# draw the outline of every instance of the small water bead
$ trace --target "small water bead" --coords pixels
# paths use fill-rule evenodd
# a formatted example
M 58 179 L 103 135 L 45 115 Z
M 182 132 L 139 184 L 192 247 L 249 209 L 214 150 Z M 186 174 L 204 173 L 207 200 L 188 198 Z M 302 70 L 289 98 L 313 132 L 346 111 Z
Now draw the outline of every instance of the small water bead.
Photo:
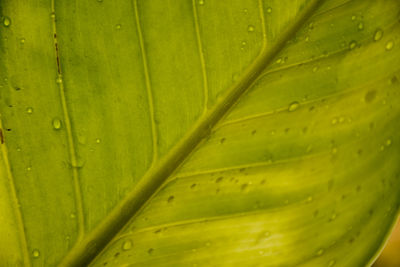
M 383 37 L 383 31 L 381 29 L 377 29 L 375 32 L 374 37 L 374 41 L 378 41 L 382 39 L 381 38 Z
M 32 170 L 31 166 L 29 166 L 25 169 L 28 171 L 31 171 Z
M 294 102 L 292 102 L 289 106 L 288 111 L 291 112 L 292 112 L 296 110 L 300 107 L 300 103 L 296 101 Z
M 4 27 L 9 27 L 11 24 L 11 19 L 9 17 L 5 16 L 4 18 L 3 16 L 3 23 Z
M 118 24 L 114 27 L 118 30 L 122 29 L 121 28 L 121 24 Z
M 198 4 L 202 6 L 202 4 L 203 6 L 205 2 L 204 1 L 204 0 L 199 0 L 198 3 Z
M 315 66 L 312 71 L 315 73 L 316 71 L 317 73 L 318 68 L 319 67 Z
M 126 250 L 130 250 L 132 248 L 133 244 L 131 240 L 128 240 L 124 241 L 122 245 L 122 249 L 126 251 Z
M 392 140 L 390 139 L 389 138 L 386 142 L 386 146 L 390 146 L 392 144 Z
M 271 13 L 272 12 L 272 8 L 270 7 L 268 7 L 266 11 L 268 12 L 266 13 Z
M 349 44 L 349 47 L 352 51 L 355 47 L 356 49 L 357 44 L 356 41 L 351 41 Z
M 76 218 L 76 214 L 75 213 L 71 213 L 70 216 L 71 219 L 75 219 Z
M 248 32 L 254 32 L 255 31 L 255 27 L 253 25 L 249 25 L 248 28 Z
M 52 121 L 52 125 L 55 130 L 57 130 L 61 129 L 61 120 L 57 118 L 54 118 Z
M 331 267 L 335 265 L 336 261 L 334 260 L 330 260 L 328 264 L 328 267 Z
M 362 31 L 364 29 L 364 25 L 363 22 L 360 22 L 358 25 L 358 30 Z
M 243 13 L 247 14 L 248 13 L 248 9 L 246 8 L 244 8 L 243 11 Z
M 60 75 L 58 78 L 57 76 L 56 82 L 57 84 L 61 84 L 62 82 L 62 78 Z
M 394 42 L 391 40 L 392 41 L 388 41 L 385 47 L 386 50 L 388 51 L 392 50 L 394 46 Z
M 25 38 L 22 38 L 21 37 L 20 42 L 22 45 L 25 44 L 25 40 L 26 42 Z
M 101 143 L 101 139 L 98 138 L 95 140 L 97 144 Z
M 351 18 L 352 21 L 355 21 L 356 20 L 356 16 L 354 14 Z
M 28 114 L 32 114 L 33 112 L 33 108 L 32 107 L 28 107 L 26 110 L 26 111 Z
M 331 221 L 335 220 L 337 216 L 336 213 L 333 213 L 330 218 Z
M 313 197 L 311 196 L 310 195 L 307 199 L 307 202 L 312 202 L 313 201 Z
M 324 249 L 320 248 L 322 249 L 320 249 L 317 251 L 317 255 L 320 256 L 324 253 Z
M 32 254 L 33 258 L 38 258 L 40 255 L 40 251 L 36 249 L 34 250 L 33 250 Z

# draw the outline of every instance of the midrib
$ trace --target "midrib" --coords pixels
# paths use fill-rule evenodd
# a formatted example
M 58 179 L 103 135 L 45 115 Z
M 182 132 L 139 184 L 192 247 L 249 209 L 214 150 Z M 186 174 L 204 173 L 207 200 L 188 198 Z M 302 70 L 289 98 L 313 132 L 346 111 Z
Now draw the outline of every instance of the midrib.
M 249 67 L 245 71 L 237 82 L 227 90 L 214 107 L 209 110 L 202 117 L 185 136 L 182 140 L 175 145 L 173 149 L 152 168 L 144 176 L 131 192 L 112 211 L 100 224 L 69 252 L 59 266 L 87 266 L 118 233 L 129 221 L 159 189 L 164 182 L 180 165 L 190 154 L 203 139 L 209 134 L 211 130 L 224 116 L 229 110 L 252 85 L 262 72 L 272 61 L 284 47 L 287 41 L 291 39 L 324 0 L 311 0 L 309 4 L 299 14 L 296 21 L 283 33 L 274 45 L 268 48 L 264 45 L 262 50 L 259 55 Z

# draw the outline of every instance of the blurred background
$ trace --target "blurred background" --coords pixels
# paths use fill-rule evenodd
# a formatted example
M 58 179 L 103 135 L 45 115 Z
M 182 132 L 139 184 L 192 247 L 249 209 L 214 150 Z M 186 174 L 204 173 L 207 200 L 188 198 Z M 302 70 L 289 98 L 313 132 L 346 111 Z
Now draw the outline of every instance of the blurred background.
M 382 253 L 377 260 L 373 266 L 374 267 L 400 267 L 400 219 L 399 219 L 395 228 L 391 236 Z

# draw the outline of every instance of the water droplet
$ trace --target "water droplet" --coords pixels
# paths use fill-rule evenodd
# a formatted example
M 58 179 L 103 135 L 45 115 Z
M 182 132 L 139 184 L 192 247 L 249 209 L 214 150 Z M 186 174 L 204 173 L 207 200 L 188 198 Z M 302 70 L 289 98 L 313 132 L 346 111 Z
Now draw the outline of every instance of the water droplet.
M 313 198 L 314 197 L 310 196 L 307 198 L 307 202 L 312 202 Z
M 204 0 L 200 0 L 198 1 L 199 5 L 204 5 L 205 1 L 204 3 Z
M 75 213 L 71 213 L 70 216 L 71 219 L 75 219 L 76 218 L 76 214 Z
M 32 107 L 28 107 L 26 110 L 26 111 L 28 114 L 32 114 L 33 112 L 33 108 Z
M 376 91 L 374 90 L 370 91 L 368 91 L 365 95 L 365 102 L 369 103 L 373 101 L 376 97 Z
M 102 0 L 97 0 L 97 2 L 101 3 L 102 2 L 104 1 Z
M 242 41 L 241 43 L 242 47 L 244 47 L 248 44 L 247 43 L 246 41 Z
M 336 213 L 333 213 L 330 218 L 330 222 L 331 221 L 335 220 L 337 216 Z
M 349 43 L 349 47 L 351 50 L 355 48 L 356 48 L 357 44 L 356 41 L 352 40 L 354 41 L 352 41 Z
M 329 267 L 331 267 L 335 265 L 336 261 L 334 260 L 330 260 L 328 264 Z
M 167 200 L 168 203 L 170 203 L 174 200 L 174 196 L 169 196 L 169 198 Z
M 375 32 L 374 37 L 374 41 L 379 41 L 383 36 L 383 31 L 381 29 L 377 29 Z
M 246 15 L 248 13 L 248 9 L 246 8 L 244 8 L 243 11 Z
M 148 251 L 148 254 L 151 255 L 153 253 L 154 249 L 152 248 L 151 247 Z
M 364 25 L 363 22 L 360 22 L 358 25 L 358 30 L 362 31 L 364 29 Z
M 314 23 L 312 22 L 310 23 L 309 23 L 308 27 L 309 29 L 313 29 L 314 27 Z
M 388 51 L 392 50 L 394 46 L 394 42 L 391 40 L 392 41 L 388 41 L 385 47 L 386 50 Z
M 320 249 L 317 251 L 317 255 L 320 256 L 324 253 L 324 249 L 320 248 L 322 249 Z
M 22 45 L 25 44 L 25 40 L 26 42 L 25 38 L 22 38 L 21 37 L 20 42 Z
M 248 28 L 248 32 L 254 32 L 255 31 L 255 27 L 253 25 L 249 25 Z
M 25 169 L 28 171 L 31 171 L 32 170 L 31 166 L 29 166 Z
M 97 144 L 101 143 L 101 139 L 98 138 L 95 140 Z
M 272 8 L 270 7 L 268 7 L 266 11 L 268 12 L 266 13 L 271 13 L 272 12 Z
M 333 118 L 331 122 L 332 125 L 336 125 L 338 121 L 338 119 L 337 118 Z
M 277 64 L 281 64 L 282 62 L 282 58 L 278 58 L 276 61 Z
M 390 146 L 392 144 L 392 140 L 390 139 L 389 138 L 386 142 L 386 146 Z
M 317 73 L 318 68 L 319 67 L 315 66 L 312 71 L 315 73 L 316 71 Z
M 56 80 L 57 85 L 58 84 L 61 84 L 62 82 L 62 77 L 60 76 L 58 76 Z
M 5 16 L 3 18 L 3 23 L 4 27 L 9 27 L 11 24 L 11 19 L 9 17 Z
M 52 12 L 50 13 L 50 17 L 54 19 L 55 18 L 55 14 L 56 13 Z
M 61 129 L 61 120 L 57 118 L 54 118 L 52 121 L 52 125 L 55 130 L 57 130 Z
M 291 112 L 292 112 L 298 109 L 300 105 L 299 102 L 295 101 L 296 102 L 292 102 L 289 106 L 288 111 Z
M 36 249 L 34 250 L 33 250 L 32 254 L 33 258 L 38 258 L 40 255 L 40 251 Z
M 356 16 L 354 14 L 351 18 L 352 21 L 355 21 L 356 20 Z
M 130 250 L 132 248 L 133 244 L 131 240 L 128 240 L 124 241 L 122 245 L 122 249 L 126 251 L 126 250 Z
M 118 24 L 114 27 L 118 30 L 122 29 L 121 28 L 121 24 Z

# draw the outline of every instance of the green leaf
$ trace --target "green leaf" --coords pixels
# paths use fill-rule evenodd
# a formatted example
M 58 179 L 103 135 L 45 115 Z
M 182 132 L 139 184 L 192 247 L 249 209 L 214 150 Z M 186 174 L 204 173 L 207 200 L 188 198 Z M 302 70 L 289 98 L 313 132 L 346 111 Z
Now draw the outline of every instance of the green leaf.
M 369 266 L 379 253 L 399 213 L 400 195 L 400 81 L 400 3 L 396 0 L 335 0 L 151 1 L 122 0 L 58 1 L 53 0 L 11 1 L 0 0 L 0 140 L 0 264 L 7 266 L 199 266 Z

